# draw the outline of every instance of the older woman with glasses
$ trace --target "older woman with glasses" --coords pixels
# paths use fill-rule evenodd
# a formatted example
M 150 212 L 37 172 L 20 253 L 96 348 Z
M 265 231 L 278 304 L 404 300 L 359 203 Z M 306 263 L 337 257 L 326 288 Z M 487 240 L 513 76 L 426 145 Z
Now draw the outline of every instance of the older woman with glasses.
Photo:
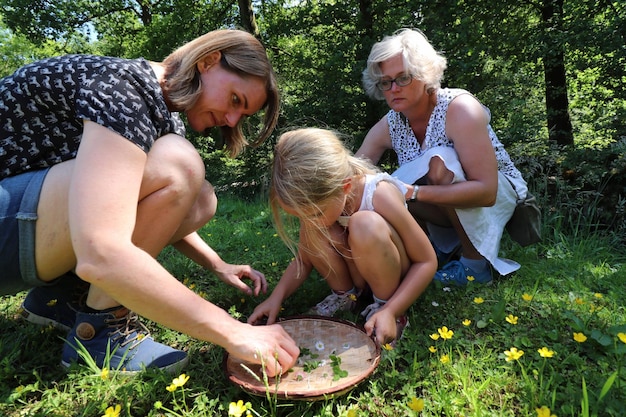
M 427 231 L 438 256 L 440 267 L 433 278 L 445 284 L 464 285 L 471 281 L 487 284 L 493 280 L 494 271 L 502 275 L 512 273 L 520 267 L 518 263 L 498 256 L 503 231 L 515 208 L 517 200 L 526 196 L 527 185 L 490 125 L 490 111 L 466 90 L 440 87 L 447 60 L 434 49 L 425 36 L 417 30 L 403 29 L 375 44 L 371 50 L 363 77 L 364 89 L 370 98 L 386 101 L 391 110 L 368 132 L 356 155 L 377 163 L 385 150 L 392 149 L 396 152 L 400 167 L 393 175 L 407 183 L 406 195 L 411 213 Z

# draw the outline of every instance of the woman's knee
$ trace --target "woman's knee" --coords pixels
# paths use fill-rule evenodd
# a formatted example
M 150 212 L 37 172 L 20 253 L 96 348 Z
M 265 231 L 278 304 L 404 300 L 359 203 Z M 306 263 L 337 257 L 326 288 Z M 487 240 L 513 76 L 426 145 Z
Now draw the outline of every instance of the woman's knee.
M 188 219 L 199 227 L 203 226 L 211 220 L 216 214 L 218 200 L 213 186 L 209 182 L 205 180 L 196 200 L 189 213 Z
M 452 183 L 454 179 L 454 173 L 447 168 L 443 160 L 439 156 L 434 156 L 429 162 L 429 169 L 427 174 L 428 184 L 433 185 L 447 185 Z
M 159 190 L 167 188 L 178 198 L 182 198 L 187 195 L 195 201 L 205 189 L 205 168 L 201 157 L 191 143 L 181 136 L 170 134 L 157 139 L 149 152 L 142 187 L 142 194 L 145 196 Z M 210 192 L 214 195 L 211 188 Z

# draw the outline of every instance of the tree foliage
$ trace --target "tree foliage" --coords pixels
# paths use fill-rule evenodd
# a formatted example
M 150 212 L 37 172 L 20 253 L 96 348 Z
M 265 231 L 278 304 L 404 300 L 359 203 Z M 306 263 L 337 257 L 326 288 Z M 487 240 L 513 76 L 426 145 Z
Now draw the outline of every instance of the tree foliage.
M 384 102 L 372 102 L 362 93 L 361 76 L 372 43 L 402 27 L 420 28 L 449 61 L 443 86 L 466 88 L 492 110 L 492 125 L 528 178 L 549 178 L 567 181 L 574 191 L 599 189 L 599 184 L 625 183 L 623 145 L 626 140 L 626 23 L 626 2 L 615 0 L 442 0 L 435 2 L 424 0 L 121 0 L 0 0 L 0 11 L 9 30 L 1 33 L 4 72 L 38 56 L 43 48 L 52 54 L 67 52 L 90 52 L 127 57 L 143 56 L 158 61 L 181 44 L 208 31 L 225 27 L 248 28 L 266 45 L 279 77 L 284 105 L 279 131 L 294 126 L 323 126 L 344 132 L 355 150 L 369 128 L 388 110 Z M 259 184 L 271 159 L 272 142 L 245 154 L 239 162 L 224 162 L 218 137 L 203 138 L 191 133 L 191 138 L 204 151 L 208 175 L 217 183 Z M 620 203 L 624 188 L 603 186 L 603 192 L 612 205 Z M 391 156 L 383 162 L 390 169 L 395 159 Z M 580 163 L 580 154 L 587 158 L 587 164 Z

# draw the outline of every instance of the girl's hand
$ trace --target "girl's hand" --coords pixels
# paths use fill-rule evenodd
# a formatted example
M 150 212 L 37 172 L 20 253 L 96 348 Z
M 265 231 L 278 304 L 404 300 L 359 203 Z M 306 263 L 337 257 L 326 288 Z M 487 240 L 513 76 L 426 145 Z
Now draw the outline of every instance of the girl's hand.
M 252 314 L 249 317 L 247 321 L 250 324 L 255 324 L 261 320 L 266 317 L 268 326 L 275 323 L 281 308 L 282 300 L 276 300 L 270 296 L 270 297 L 256 307 Z
M 374 335 L 374 339 L 379 346 L 381 346 L 394 340 L 397 336 L 397 331 L 396 318 L 392 313 L 387 311 L 384 309 L 380 309 L 365 323 L 364 327 L 367 335 L 371 337 Z
M 267 282 L 263 273 L 252 268 L 248 265 L 241 265 L 223 264 L 220 269 L 214 271 L 221 281 L 238 289 L 248 295 L 258 296 L 261 292 L 265 294 L 267 291 Z M 243 279 L 251 280 L 253 285 L 254 290 L 243 281 Z

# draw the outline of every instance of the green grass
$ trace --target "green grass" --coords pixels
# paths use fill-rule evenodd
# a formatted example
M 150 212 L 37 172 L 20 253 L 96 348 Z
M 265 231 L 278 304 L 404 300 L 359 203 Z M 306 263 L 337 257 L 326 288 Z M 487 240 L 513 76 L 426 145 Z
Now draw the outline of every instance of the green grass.
M 103 416 L 107 407 L 121 406 L 120 416 L 227 416 L 230 402 L 250 402 L 253 415 L 311 416 L 536 416 L 536 409 L 546 405 L 556 416 L 622 416 L 626 399 L 626 345 L 616 335 L 626 332 L 626 252 L 615 238 L 592 235 L 571 237 L 558 233 L 548 223 L 543 243 L 523 249 L 505 238 L 500 255 L 519 261 L 523 267 L 514 275 L 498 280 L 491 286 L 472 285 L 448 291 L 433 283 L 409 311 L 410 326 L 395 350 L 384 351 L 377 372 L 351 392 L 335 399 L 315 402 L 281 401 L 248 395 L 229 383 L 222 370 L 223 350 L 148 322 L 157 340 L 188 350 L 192 359 L 185 373 L 190 377 L 187 383 L 171 392 L 166 389 L 174 377 L 153 371 L 131 376 L 104 373 L 95 367 L 75 367 L 67 371 L 59 366 L 63 335 L 56 330 L 35 326 L 19 318 L 19 306 L 24 294 L 0 299 L 0 415 L 9 417 L 26 416 Z M 223 198 L 216 217 L 200 233 L 227 262 L 249 264 L 266 274 L 272 288 L 292 256 L 276 235 L 266 204 Z M 159 258 L 172 273 L 202 295 L 244 321 L 261 299 L 245 296 L 168 248 Z M 327 285 L 315 274 L 284 305 L 283 316 L 301 313 L 328 293 Z M 505 352 L 514 347 L 525 352 L 518 360 L 507 361 Z M 453 332 L 451 339 L 432 339 L 444 325 Z M 552 358 L 542 358 L 537 350 L 544 347 L 556 352 Z M 423 399 L 423 410 L 418 414 L 409 406 Z M 587 338 L 582 344 L 574 340 L 573 333 L 583 333 Z M 357 313 L 343 317 L 361 322 Z

